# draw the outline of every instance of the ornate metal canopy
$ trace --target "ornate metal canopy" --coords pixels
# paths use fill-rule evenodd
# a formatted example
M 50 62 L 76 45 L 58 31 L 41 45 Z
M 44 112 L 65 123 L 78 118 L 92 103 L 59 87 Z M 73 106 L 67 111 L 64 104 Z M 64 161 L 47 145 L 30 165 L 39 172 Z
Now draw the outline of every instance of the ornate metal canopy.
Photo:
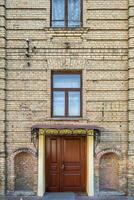
M 39 135 L 56 136 L 90 136 L 94 138 L 94 157 L 95 155 L 95 150 L 97 146 L 101 139 L 101 135 L 100 128 L 96 126 L 84 125 L 83 124 L 81 125 L 69 124 L 65 125 L 61 124 L 51 125 L 50 124 L 48 125 L 44 124 L 46 125 L 36 125 L 32 126 L 31 131 L 31 140 L 33 143 L 38 153 L 38 139 Z
M 101 135 L 100 128 L 97 127 L 97 126 L 83 125 L 68 124 L 60 125 L 62 124 L 49 125 L 51 124 L 47 125 L 46 124 L 44 125 L 34 125 L 31 130 L 31 139 L 34 144 L 37 140 L 39 135 L 56 136 L 64 136 L 62 135 L 71 136 L 90 136 L 94 137 L 94 141 L 97 145 L 100 141 Z

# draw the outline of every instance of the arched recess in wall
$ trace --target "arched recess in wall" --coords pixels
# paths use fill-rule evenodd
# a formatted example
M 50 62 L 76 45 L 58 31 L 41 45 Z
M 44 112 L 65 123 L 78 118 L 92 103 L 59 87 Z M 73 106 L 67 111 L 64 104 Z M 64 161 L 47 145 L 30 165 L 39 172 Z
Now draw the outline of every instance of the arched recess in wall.
M 35 184 L 37 177 L 36 161 L 37 162 L 35 158 L 31 152 L 27 152 L 23 151 L 15 155 L 14 160 L 14 167 L 15 187 L 15 191 L 35 191 Z
M 119 159 L 118 155 L 114 154 L 116 153 L 110 152 L 109 153 L 103 154 L 101 158 L 100 157 L 99 174 L 99 190 L 102 191 L 118 191 L 119 187 Z

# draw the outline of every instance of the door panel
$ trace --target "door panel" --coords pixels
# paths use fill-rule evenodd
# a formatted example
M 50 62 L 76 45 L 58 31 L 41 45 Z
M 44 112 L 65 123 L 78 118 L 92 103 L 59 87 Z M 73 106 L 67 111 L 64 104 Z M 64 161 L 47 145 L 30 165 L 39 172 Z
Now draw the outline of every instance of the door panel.
M 46 137 L 46 145 L 47 143 L 46 148 L 46 190 L 49 191 L 55 191 L 55 192 L 59 190 L 60 188 L 59 189 L 60 175 L 59 166 L 60 156 L 59 151 L 60 151 L 59 147 L 60 149 L 60 141 L 58 137 Z
M 75 191 L 84 192 L 86 184 L 85 186 L 86 179 L 85 181 L 86 163 L 86 151 L 85 153 L 86 147 L 86 138 L 84 137 L 46 137 L 46 177 L 47 175 L 46 182 L 46 186 L 47 184 L 46 190 L 55 192 L 56 191 Z
M 65 163 L 70 163 L 75 162 L 73 163 L 77 162 L 76 163 L 80 161 L 81 154 L 80 149 L 81 144 L 79 143 L 81 142 L 80 139 L 81 138 L 63 138 L 63 143 L 62 141 L 63 147 L 62 145 L 63 154 L 63 158 Z
M 61 186 L 61 191 L 83 191 L 84 189 L 84 184 L 82 180 L 82 176 L 84 175 L 84 169 L 82 172 L 84 162 L 83 157 L 85 160 L 84 150 L 83 152 L 84 137 L 63 137 L 62 140 L 61 144 L 62 146 L 62 163 L 64 166 L 63 170 L 61 172 L 61 182 L 60 180 Z

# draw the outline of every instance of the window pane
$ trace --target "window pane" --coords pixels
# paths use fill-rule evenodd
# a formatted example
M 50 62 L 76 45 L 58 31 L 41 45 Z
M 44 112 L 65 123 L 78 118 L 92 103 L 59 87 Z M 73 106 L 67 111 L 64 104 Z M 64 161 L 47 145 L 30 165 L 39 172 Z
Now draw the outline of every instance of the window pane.
M 65 93 L 63 92 L 59 92 L 55 91 L 57 92 L 53 92 L 53 115 L 56 116 L 64 116 L 65 114 Z
M 80 116 L 80 92 L 69 92 L 68 96 L 69 98 L 69 116 Z
M 68 0 L 68 26 L 71 27 L 79 27 L 80 25 L 80 0 Z
M 65 26 L 64 17 L 65 16 L 64 11 L 64 0 L 52 0 L 52 26 L 55 27 L 63 27 Z
M 60 74 L 56 75 L 53 75 L 53 87 L 56 88 L 80 88 L 80 74 Z
M 65 22 L 63 21 L 52 21 L 52 27 L 58 27 L 56 28 L 61 27 L 65 27 Z

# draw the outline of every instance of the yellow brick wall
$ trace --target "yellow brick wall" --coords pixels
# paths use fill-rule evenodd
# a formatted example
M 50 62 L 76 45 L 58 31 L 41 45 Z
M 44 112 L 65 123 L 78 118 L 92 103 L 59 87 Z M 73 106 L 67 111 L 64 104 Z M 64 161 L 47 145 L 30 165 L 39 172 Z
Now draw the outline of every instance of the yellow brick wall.
M 5 67 L 6 59 L 5 61 L 6 53 L 5 49 L 6 37 L 6 29 L 5 12 L 5 2 L 6 1 L 2 0 L 0 2 L 0 195 L 3 195 L 5 191 L 5 144 L 4 146 L 5 138 Z
M 106 149 L 114 149 L 121 153 L 120 172 L 120 191 L 125 193 L 128 191 L 131 195 L 134 190 L 134 184 L 132 178 L 131 165 L 127 165 L 127 159 L 131 160 L 134 154 L 133 143 L 128 146 L 128 137 L 131 142 L 133 139 L 133 104 L 134 100 L 133 87 L 133 56 L 134 46 L 133 37 L 134 33 L 133 28 L 133 12 L 134 0 L 83 0 L 83 27 L 74 29 L 56 29 L 50 28 L 50 0 L 7 0 L 6 5 L 6 22 L 3 16 L 5 12 L 5 8 L 1 2 L 0 7 L 0 20 L 1 24 L 0 29 L 0 39 L 2 46 L 0 50 L 0 84 L 1 86 L 0 93 L 2 97 L 5 93 L 4 87 L 6 90 L 6 104 L 1 97 L 0 104 L 3 105 L 0 109 L 0 123 L 2 123 L 0 130 L 4 127 L 3 123 L 4 119 L 4 105 L 6 108 L 6 122 L 7 148 L 8 156 L 7 161 L 8 167 L 7 171 L 8 191 L 13 190 L 10 165 L 10 157 L 17 149 L 26 147 L 35 150 L 31 140 L 31 126 L 36 124 L 49 123 L 60 123 L 60 119 L 51 119 L 51 70 L 82 70 L 83 80 L 83 116 L 81 119 L 64 121 L 68 123 L 97 125 L 101 128 L 102 136 L 101 142 L 96 149 L 96 154 Z M 26 38 L 31 40 L 30 47 L 36 47 L 35 51 L 30 53 L 30 58 L 26 58 Z M 95 169 L 96 183 L 96 191 L 99 191 L 97 169 Z M 129 183 L 127 189 L 127 166 L 129 169 Z M 6 48 L 6 64 L 4 58 L 5 54 L 5 46 Z M 6 68 L 6 87 L 4 77 Z M 4 130 L 2 130 L 0 137 L 4 136 Z M 131 156 L 127 157 L 128 149 Z M 6 46 L 5 45 L 5 39 L 4 34 L 6 34 Z M 7 27 L 5 32 L 5 22 Z M 130 16 L 128 21 L 128 15 Z
M 129 46 L 128 63 L 128 74 L 129 86 L 128 103 L 128 111 L 129 109 L 128 116 L 129 126 L 128 147 L 128 190 L 130 195 L 133 195 L 134 187 L 133 175 L 134 161 L 134 125 L 133 127 L 134 119 L 134 109 L 133 105 L 134 101 L 134 87 L 133 83 L 134 79 L 133 73 L 134 75 L 134 67 L 133 63 L 134 57 L 133 50 L 134 52 L 134 45 L 133 41 L 134 31 L 134 21 L 133 16 L 134 16 L 133 12 L 134 8 L 134 1 L 132 0 L 130 0 L 129 3 L 129 27 L 128 36 Z

